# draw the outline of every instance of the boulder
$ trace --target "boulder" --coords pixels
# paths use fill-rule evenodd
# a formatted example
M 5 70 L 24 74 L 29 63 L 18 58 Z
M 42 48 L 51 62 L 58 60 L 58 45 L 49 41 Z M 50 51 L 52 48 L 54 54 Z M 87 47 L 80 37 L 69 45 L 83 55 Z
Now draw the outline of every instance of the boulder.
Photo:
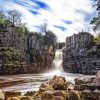
M 100 94 L 98 92 L 94 92 L 90 90 L 85 90 L 81 92 L 81 99 L 84 100 L 100 100 Z
M 46 91 L 42 93 L 41 96 L 41 100 L 52 100 L 54 96 L 52 92 L 53 91 Z
M 25 96 L 33 96 L 37 93 L 34 91 L 28 91 L 28 92 L 23 95 Z
M 39 89 L 39 91 L 40 93 L 48 90 L 54 90 L 52 86 L 48 84 L 44 83 L 42 83 Z
M 7 100 L 20 100 L 20 98 L 16 97 L 10 97 L 12 98 L 7 98 Z
M 27 96 L 23 96 L 19 99 L 22 100 L 33 100 L 32 97 Z
M 54 91 L 46 91 L 41 94 L 41 99 L 44 100 L 66 100 L 67 94 L 66 96 L 66 91 L 56 90 Z
M 80 96 L 80 92 L 78 91 L 72 90 L 69 92 L 68 99 L 69 100 L 81 100 Z
M 20 97 L 21 96 L 21 92 L 18 92 L 9 91 L 5 92 L 5 98 L 14 97 Z
M 97 73 L 95 78 L 94 79 L 93 83 L 99 85 L 100 87 L 100 71 L 97 72 L 99 73 Z
M 63 97 L 59 96 L 55 96 L 55 98 L 54 96 L 52 100 L 65 100 Z
M 93 83 L 93 81 L 95 77 L 96 76 L 82 76 L 80 77 L 75 79 L 75 85 L 77 85 L 86 84 Z

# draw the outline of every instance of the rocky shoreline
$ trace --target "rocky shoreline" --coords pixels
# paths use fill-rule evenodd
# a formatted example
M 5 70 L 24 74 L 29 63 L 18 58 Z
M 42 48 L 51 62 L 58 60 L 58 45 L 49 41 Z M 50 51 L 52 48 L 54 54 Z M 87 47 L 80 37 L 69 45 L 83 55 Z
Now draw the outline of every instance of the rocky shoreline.
M 75 84 L 72 83 L 67 81 L 64 77 L 60 76 L 56 76 L 56 75 L 51 79 L 45 83 L 42 83 L 40 86 L 38 91 L 34 91 L 34 88 L 33 91 L 29 91 L 23 95 L 22 96 L 21 92 L 16 92 L 10 91 L 3 93 L 4 92 L 0 91 L 0 100 L 100 100 L 100 71 L 94 76 L 83 76 L 79 78 L 76 78 L 75 80 Z

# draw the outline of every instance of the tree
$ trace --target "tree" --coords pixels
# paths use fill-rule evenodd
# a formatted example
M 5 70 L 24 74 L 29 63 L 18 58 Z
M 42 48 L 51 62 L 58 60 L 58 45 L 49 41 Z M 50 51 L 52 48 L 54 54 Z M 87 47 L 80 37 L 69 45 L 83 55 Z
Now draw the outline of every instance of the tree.
M 47 29 L 47 23 L 44 23 L 43 26 L 42 24 L 40 29 L 43 35 L 46 35 Z
M 51 32 L 53 31 L 48 31 L 47 30 L 46 35 L 49 39 L 50 44 L 54 44 L 56 42 L 57 38 L 55 34 L 56 33 Z
M 16 10 L 11 10 L 9 11 L 8 12 L 8 18 L 12 23 L 13 27 L 14 26 L 21 23 L 21 14 Z
M 98 33 L 94 40 L 96 43 L 100 43 L 100 0 L 93 0 L 95 4 L 97 12 L 98 12 L 98 14 L 95 18 L 94 16 L 93 20 L 89 23 L 93 25 L 93 30 L 97 33 Z
M 93 30 L 96 31 L 98 30 L 99 32 L 100 28 L 100 16 L 98 14 L 98 16 L 93 18 L 93 20 L 89 23 L 93 25 Z
M 6 17 L 5 16 L 5 15 L 1 9 L 0 14 L 0 25 L 2 23 L 3 24 Z
M 25 24 L 22 24 L 18 26 L 17 25 L 15 31 L 18 33 L 22 33 L 20 34 L 25 35 L 29 33 L 29 32 Z
M 98 12 L 99 15 L 100 13 L 100 0 L 94 0 L 96 8 L 96 9 Z

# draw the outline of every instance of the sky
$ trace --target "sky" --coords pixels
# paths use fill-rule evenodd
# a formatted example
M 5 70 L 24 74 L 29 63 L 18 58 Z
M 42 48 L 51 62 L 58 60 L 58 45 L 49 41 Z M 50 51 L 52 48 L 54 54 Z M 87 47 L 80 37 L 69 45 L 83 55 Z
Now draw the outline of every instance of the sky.
M 48 30 L 51 30 L 57 35 L 58 41 L 62 42 L 65 41 L 65 40 L 67 36 L 71 36 L 72 34 L 76 34 L 81 31 L 90 31 L 91 33 L 91 28 L 90 24 L 89 24 L 91 20 L 96 14 L 95 9 L 92 5 L 91 1 L 89 0 L 0 0 L 0 9 L 2 9 L 4 11 L 10 10 L 14 9 L 19 11 L 21 13 L 22 17 L 21 16 L 22 20 L 23 23 L 27 23 L 27 26 L 30 31 L 35 31 L 39 32 L 40 30 L 40 26 L 47 22 L 48 26 Z

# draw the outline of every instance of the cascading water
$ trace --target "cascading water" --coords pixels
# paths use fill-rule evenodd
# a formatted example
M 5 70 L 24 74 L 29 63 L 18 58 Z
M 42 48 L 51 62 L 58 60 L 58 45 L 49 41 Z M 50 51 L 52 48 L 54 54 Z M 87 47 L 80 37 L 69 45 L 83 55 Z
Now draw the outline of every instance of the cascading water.
M 53 70 L 55 74 L 59 74 L 63 71 L 62 64 L 62 50 L 60 49 L 61 50 L 57 50 L 55 54 L 55 58 L 52 63 L 52 67 L 55 68 Z
M 51 71 L 45 72 L 47 73 L 39 74 L 29 74 L 10 76 L 10 78 L 16 77 L 17 80 L 17 78 L 21 78 L 29 81 L 25 83 L 24 83 L 17 85 L 19 84 L 10 87 L 4 88 L 3 87 L 3 91 L 9 91 L 7 90 L 12 91 L 20 91 L 24 93 L 26 91 L 30 91 L 34 89 L 34 90 L 38 90 L 41 83 L 45 82 L 49 79 L 51 79 L 54 75 L 63 76 L 65 77 L 67 81 L 74 82 L 74 79 L 78 77 L 78 74 L 68 73 L 63 71 L 62 64 L 62 50 L 57 50 L 55 54 L 55 58 L 52 63 L 53 70 Z M 7 79 L 9 78 L 7 77 L 6 77 Z M 5 79 L 5 76 L 4 77 Z

